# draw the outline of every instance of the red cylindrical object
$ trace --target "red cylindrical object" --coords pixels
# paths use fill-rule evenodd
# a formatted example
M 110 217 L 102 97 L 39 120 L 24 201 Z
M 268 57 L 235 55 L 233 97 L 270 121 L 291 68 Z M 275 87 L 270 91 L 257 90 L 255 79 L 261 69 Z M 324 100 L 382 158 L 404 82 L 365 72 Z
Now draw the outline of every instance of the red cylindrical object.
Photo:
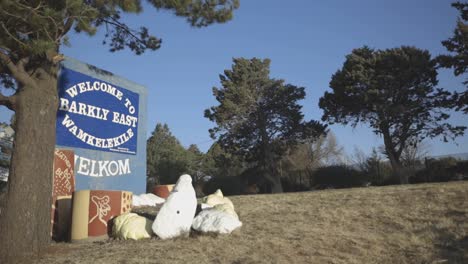
M 164 198 L 164 199 L 168 197 L 174 186 L 174 184 L 171 184 L 167 185 L 156 185 L 153 190 L 153 193 L 159 197 Z

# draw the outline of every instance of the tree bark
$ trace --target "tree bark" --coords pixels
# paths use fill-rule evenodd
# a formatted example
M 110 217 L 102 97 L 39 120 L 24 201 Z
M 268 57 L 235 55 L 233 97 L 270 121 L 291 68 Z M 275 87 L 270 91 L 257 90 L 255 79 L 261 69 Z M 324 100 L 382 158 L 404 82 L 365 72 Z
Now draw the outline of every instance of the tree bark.
M 56 113 L 58 105 L 56 66 L 51 74 L 41 69 L 37 70 L 33 80 L 21 86 L 16 96 L 15 108 L 16 120 L 16 130 L 7 191 L 0 214 L 0 263 L 15 263 L 26 257 L 32 257 L 36 255 L 50 242 L 51 222 L 51 206 L 53 163 L 53 156 L 55 145 L 55 131 Z
M 402 184 L 407 184 L 409 183 L 407 175 L 404 171 L 401 162 L 397 156 L 392 152 L 389 150 L 387 150 L 387 152 L 390 162 L 393 171 L 396 177 L 399 179 L 401 185 Z
M 400 160 L 401 151 L 397 152 L 393 143 L 392 142 L 389 131 L 388 130 L 388 126 L 384 124 L 381 128 L 384 140 L 385 149 L 394 173 L 396 177 L 398 177 L 400 184 L 407 184 L 409 183 L 407 174 L 403 172 L 403 167 Z
M 275 175 L 271 181 L 272 185 L 272 193 L 283 193 L 283 190 L 281 182 L 279 175 L 276 176 Z

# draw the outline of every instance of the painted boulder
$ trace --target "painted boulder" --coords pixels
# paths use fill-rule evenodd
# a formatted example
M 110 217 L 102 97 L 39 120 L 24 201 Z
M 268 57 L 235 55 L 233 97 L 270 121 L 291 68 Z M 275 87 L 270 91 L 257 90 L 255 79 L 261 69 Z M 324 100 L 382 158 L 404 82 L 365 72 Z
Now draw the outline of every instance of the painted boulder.
M 231 202 L 229 198 L 225 197 L 220 189 L 219 188 L 216 192 L 203 198 L 202 201 L 204 204 L 209 206 L 212 207 L 217 206 L 215 205 L 225 204 L 230 207 L 234 210 L 234 206 L 232 202 Z
M 196 211 L 197 203 L 195 191 L 192 185 L 192 180 L 190 175 L 185 174 L 185 175 L 180 176 L 174 188 L 156 216 L 155 220 L 152 226 L 152 230 L 159 238 L 164 239 L 174 238 L 174 237 L 187 235 L 189 234 L 193 219 Z
M 110 231 L 110 221 L 115 217 L 128 212 L 131 210 L 132 198 L 132 193 L 127 191 L 95 190 L 82 190 L 74 193 L 73 202 L 73 211 L 71 236 L 72 242 L 75 242 L 83 240 L 96 240 L 109 238 L 108 231 Z
M 138 240 L 146 238 L 150 238 L 153 233 L 151 228 L 153 223 L 154 222 L 144 217 L 134 213 L 126 213 L 119 216 L 114 219 L 113 224 L 113 236 L 116 238 L 123 239 L 128 240 L 126 239 Z

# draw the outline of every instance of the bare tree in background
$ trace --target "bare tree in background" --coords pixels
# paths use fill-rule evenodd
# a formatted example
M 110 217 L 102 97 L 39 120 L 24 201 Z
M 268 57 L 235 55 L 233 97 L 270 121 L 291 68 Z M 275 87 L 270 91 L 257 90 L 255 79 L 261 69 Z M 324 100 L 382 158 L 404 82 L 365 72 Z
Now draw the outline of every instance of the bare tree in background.
M 311 140 L 299 145 L 294 148 L 289 150 L 288 154 L 284 156 L 280 163 L 280 168 L 283 177 L 289 177 L 289 180 L 297 181 L 297 179 L 291 179 L 299 177 L 301 183 L 305 177 L 309 182 L 314 170 L 320 167 L 343 163 L 344 159 L 343 152 L 343 147 L 339 145 L 335 136 L 332 132 L 328 132 L 327 135 L 323 135 L 313 141 Z
M 431 147 L 427 141 L 423 141 L 416 145 L 408 145 L 403 151 L 401 157 L 402 163 L 404 167 L 411 168 L 416 168 L 423 165 L 423 162 L 426 157 L 429 156 Z

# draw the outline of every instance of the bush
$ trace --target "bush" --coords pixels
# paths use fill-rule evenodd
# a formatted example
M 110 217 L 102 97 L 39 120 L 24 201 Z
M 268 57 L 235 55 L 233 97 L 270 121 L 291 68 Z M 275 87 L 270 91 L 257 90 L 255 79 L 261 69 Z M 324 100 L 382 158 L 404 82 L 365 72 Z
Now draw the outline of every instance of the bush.
M 436 182 L 445 182 L 458 179 L 460 176 L 458 175 L 463 175 L 467 174 L 466 169 L 466 161 L 458 161 L 457 159 L 450 157 L 446 158 L 436 159 L 426 159 L 425 164 L 426 168 L 423 169 L 416 172 L 414 176 L 410 178 L 410 183 Z
M 294 192 L 305 191 L 310 190 L 310 178 L 307 174 L 307 173 L 299 171 L 290 171 L 287 175 L 281 178 L 282 188 L 283 188 L 283 192 Z
M 357 187 L 364 186 L 368 181 L 368 177 L 364 174 L 353 168 L 343 165 L 335 165 L 333 166 L 323 167 L 316 170 L 313 175 L 314 177 L 315 185 L 319 188 L 342 188 Z
M 212 178 L 204 184 L 203 189 L 203 193 L 208 195 L 214 193 L 218 188 L 222 191 L 224 195 L 238 195 L 242 194 L 244 187 L 243 180 L 239 177 L 232 176 L 230 177 L 214 177 Z

